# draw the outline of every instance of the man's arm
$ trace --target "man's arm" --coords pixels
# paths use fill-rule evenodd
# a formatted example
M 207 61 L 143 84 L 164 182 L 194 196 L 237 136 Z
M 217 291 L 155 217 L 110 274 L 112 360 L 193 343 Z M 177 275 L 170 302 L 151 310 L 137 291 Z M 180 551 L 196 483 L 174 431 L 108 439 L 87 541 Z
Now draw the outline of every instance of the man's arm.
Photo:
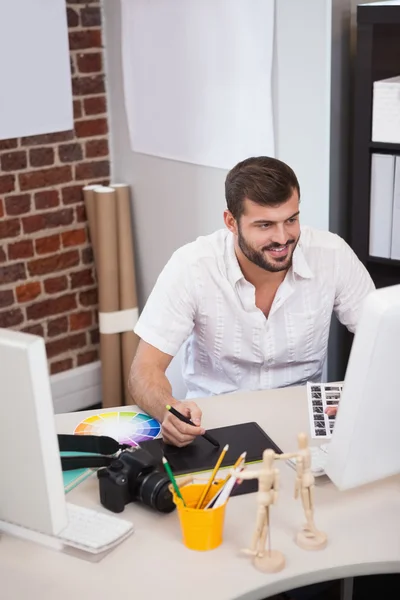
M 336 292 L 334 306 L 334 310 L 340 322 L 345 325 L 350 332 L 355 333 L 356 327 L 358 322 L 360 311 L 363 301 L 368 294 L 376 288 L 367 270 L 347 243 L 341 239 L 341 246 L 338 252 L 335 268 Z
M 128 384 L 130 392 L 135 403 L 146 412 L 158 420 L 162 425 L 162 431 L 163 439 L 168 443 L 178 446 L 184 446 L 192 442 L 195 437 L 204 433 L 204 429 L 200 426 L 201 422 L 201 412 L 198 406 L 193 402 L 184 401 L 180 402 L 173 398 L 171 386 L 165 373 L 173 357 L 159 350 L 153 346 L 141 340 L 131 367 Z M 191 426 L 182 422 L 174 416 L 165 408 L 168 403 L 190 418 L 196 427 Z

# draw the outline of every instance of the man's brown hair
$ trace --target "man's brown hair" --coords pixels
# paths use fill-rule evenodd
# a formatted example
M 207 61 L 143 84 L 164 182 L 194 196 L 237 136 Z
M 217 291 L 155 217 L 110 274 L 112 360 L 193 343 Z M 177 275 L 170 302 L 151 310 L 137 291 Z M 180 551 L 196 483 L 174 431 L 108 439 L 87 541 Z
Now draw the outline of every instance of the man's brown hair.
M 277 206 L 287 201 L 296 189 L 300 199 L 300 187 L 295 173 L 286 163 L 274 158 L 261 156 L 249 158 L 239 163 L 229 171 L 225 181 L 225 195 L 228 209 L 237 221 L 244 212 L 244 202 L 245 198 L 264 206 Z

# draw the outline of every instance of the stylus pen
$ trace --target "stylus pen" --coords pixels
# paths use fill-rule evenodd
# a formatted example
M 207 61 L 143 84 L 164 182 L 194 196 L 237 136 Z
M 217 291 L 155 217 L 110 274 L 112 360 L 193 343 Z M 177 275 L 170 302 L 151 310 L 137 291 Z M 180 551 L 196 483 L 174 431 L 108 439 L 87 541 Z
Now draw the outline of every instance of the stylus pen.
M 175 416 L 180 420 L 192 426 L 196 426 L 195 425 L 190 419 L 179 412 L 170 405 L 166 405 L 167 410 L 168 410 Z M 209 434 L 207 432 L 202 435 L 202 437 L 203 437 L 212 444 L 216 447 L 220 447 L 220 443 L 216 440 Z

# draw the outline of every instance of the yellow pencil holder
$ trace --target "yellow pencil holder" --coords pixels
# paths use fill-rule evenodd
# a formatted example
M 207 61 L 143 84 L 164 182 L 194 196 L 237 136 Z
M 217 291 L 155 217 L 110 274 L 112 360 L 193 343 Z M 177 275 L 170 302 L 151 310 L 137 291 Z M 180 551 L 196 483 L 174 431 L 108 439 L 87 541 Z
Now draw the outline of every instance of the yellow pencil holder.
M 215 549 L 222 543 L 225 512 L 227 502 L 217 508 L 203 509 L 196 509 L 195 507 L 207 483 L 202 484 L 191 484 L 181 487 L 180 491 L 185 503 L 185 506 L 172 488 L 173 501 L 176 505 L 181 527 L 183 542 L 187 548 L 199 551 L 205 551 Z M 223 485 L 223 480 L 215 482 L 207 494 L 203 503 L 204 507 Z

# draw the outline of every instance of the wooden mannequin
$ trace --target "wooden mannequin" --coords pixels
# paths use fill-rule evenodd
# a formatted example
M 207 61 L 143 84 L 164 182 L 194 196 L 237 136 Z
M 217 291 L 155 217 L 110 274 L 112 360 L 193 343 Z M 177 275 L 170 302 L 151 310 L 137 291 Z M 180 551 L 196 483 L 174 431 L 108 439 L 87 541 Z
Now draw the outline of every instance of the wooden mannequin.
M 251 547 L 242 551 L 252 556 L 254 566 L 259 570 L 265 572 L 279 572 L 285 565 L 285 558 L 283 554 L 276 550 L 271 550 L 270 545 L 271 536 L 270 533 L 270 506 L 276 502 L 279 484 L 279 472 L 274 466 L 274 461 L 276 457 L 274 450 L 267 449 L 263 453 L 263 462 L 261 468 L 257 471 L 234 471 L 233 474 L 240 480 L 258 479 L 257 507 L 257 513 L 256 526 L 253 537 Z M 264 547 L 268 539 L 268 550 Z
M 311 470 L 311 453 L 309 448 L 307 435 L 304 433 L 299 433 L 298 438 L 298 444 L 299 448 L 296 457 L 296 472 L 297 474 L 295 486 L 295 496 L 296 500 L 300 496 L 306 520 L 306 523 L 296 536 L 296 542 L 301 548 L 309 550 L 314 549 L 322 549 L 326 547 L 327 541 L 327 535 L 316 528 L 314 521 L 314 485 L 315 479 Z

